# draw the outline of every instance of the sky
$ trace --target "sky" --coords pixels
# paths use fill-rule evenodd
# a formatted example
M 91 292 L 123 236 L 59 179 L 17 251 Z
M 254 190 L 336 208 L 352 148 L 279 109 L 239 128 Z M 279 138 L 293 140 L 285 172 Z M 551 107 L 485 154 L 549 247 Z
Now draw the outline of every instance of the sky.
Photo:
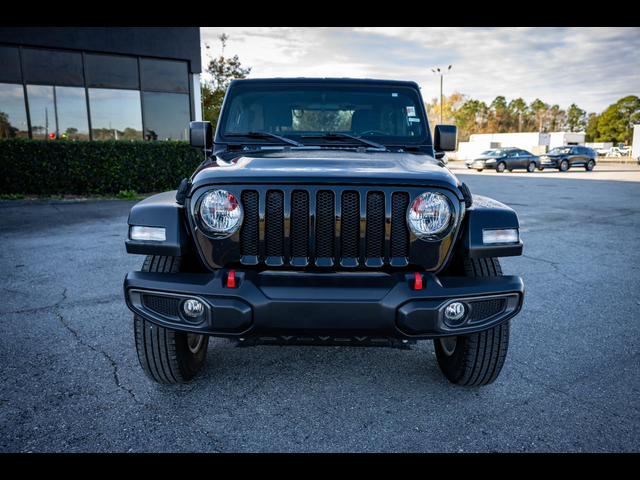
M 218 38 L 223 32 L 230 36 L 225 56 L 238 55 L 244 67 L 253 67 L 251 78 L 292 77 L 340 77 L 412 80 L 421 86 L 425 100 L 430 101 L 440 95 L 440 79 L 431 70 L 453 68 L 445 77 L 445 95 L 459 92 L 490 104 L 500 94 L 510 101 L 519 97 L 530 103 L 539 98 L 549 104 L 557 104 L 566 109 L 574 103 L 588 112 L 602 113 L 608 106 L 629 95 L 640 96 L 640 27 L 201 27 L 202 42 L 211 48 L 203 48 L 203 59 L 205 66 L 209 61 L 207 55 L 215 57 L 221 54 L 221 44 Z

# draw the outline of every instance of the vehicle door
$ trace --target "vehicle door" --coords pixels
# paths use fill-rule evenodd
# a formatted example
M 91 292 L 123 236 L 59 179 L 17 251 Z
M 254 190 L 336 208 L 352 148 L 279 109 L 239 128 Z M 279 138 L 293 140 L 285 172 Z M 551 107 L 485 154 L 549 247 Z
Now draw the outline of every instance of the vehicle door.
M 510 170 L 517 169 L 521 168 L 520 163 L 520 151 L 516 150 L 512 151 L 511 151 L 506 159 L 507 167 Z
M 533 155 L 533 154 L 527 151 L 520 151 L 521 168 L 527 169 L 529 164 L 532 160 L 534 156 Z
M 511 168 L 522 169 L 526 169 L 527 165 L 528 165 L 527 152 L 521 151 L 523 150 L 519 150 L 515 152 L 515 158 L 514 167 Z
M 582 165 L 586 163 L 586 158 L 583 153 L 582 149 L 579 147 L 576 147 L 572 148 L 571 153 L 569 159 L 571 166 L 580 165 Z

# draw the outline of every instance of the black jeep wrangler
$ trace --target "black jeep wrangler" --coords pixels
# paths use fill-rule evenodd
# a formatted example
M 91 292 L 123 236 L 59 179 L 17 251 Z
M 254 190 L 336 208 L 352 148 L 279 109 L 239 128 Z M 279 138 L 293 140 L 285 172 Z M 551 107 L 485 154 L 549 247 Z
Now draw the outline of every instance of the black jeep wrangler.
M 211 123 L 196 122 L 191 125 L 191 144 L 203 152 L 203 162 L 190 180 L 185 180 L 177 191 L 154 196 L 131 210 L 127 253 L 147 256 L 141 272 L 130 273 L 125 280 L 125 299 L 134 314 L 136 346 L 143 370 L 154 381 L 171 385 L 191 381 L 205 364 L 210 337 L 228 338 L 243 346 L 269 345 L 348 346 L 382 346 L 407 349 L 420 340 L 433 340 L 440 367 L 451 383 L 467 386 L 486 386 L 498 379 L 507 355 L 511 320 L 523 309 L 524 285 L 519 277 L 504 276 L 498 257 L 521 256 L 523 249 L 516 212 L 500 203 L 471 193 L 438 159 L 457 148 L 457 128 L 438 125 L 433 138 L 419 86 L 409 82 L 337 79 L 239 80 L 230 85 L 214 140 Z

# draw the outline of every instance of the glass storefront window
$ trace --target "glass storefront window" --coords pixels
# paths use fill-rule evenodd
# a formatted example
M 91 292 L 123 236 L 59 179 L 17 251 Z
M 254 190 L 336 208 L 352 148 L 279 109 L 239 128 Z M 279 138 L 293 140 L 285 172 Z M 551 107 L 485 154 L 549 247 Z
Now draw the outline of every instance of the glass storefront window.
M 138 58 L 104 55 L 85 54 L 87 85 L 90 87 L 136 89 L 140 88 L 138 65 Z
M 91 118 L 94 140 L 119 140 L 130 141 L 143 139 L 141 100 L 139 91 L 96 89 L 89 89 Z
M 27 90 L 32 128 L 33 138 L 42 140 L 46 139 L 51 140 L 55 139 L 75 141 L 82 140 L 89 140 L 89 132 L 86 97 L 84 88 L 43 86 L 28 85 Z
M 82 58 L 80 53 L 46 50 L 22 49 L 26 83 L 65 86 L 75 86 L 80 87 L 84 86 L 84 72 Z
M 144 92 L 144 97 L 145 119 L 146 125 L 145 140 L 189 141 L 189 126 L 191 117 L 190 110 L 190 99 L 189 95 L 183 94 L 161 93 L 154 93 Z
M 142 89 L 146 91 L 176 92 L 189 93 L 189 76 L 187 62 L 144 59 L 140 59 L 140 65 L 142 78 Z
M 21 69 L 19 49 L 14 47 L 0 46 L 0 82 L 15 83 L 22 83 L 22 74 Z
M 29 138 L 28 126 L 24 95 L 24 89 L 22 85 L 0 84 L 0 139 L 17 138 Z

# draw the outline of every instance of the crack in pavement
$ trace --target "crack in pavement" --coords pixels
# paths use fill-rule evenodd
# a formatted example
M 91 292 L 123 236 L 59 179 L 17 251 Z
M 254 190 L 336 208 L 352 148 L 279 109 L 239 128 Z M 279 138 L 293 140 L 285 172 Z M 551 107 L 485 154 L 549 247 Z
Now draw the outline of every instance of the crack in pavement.
M 555 262 L 543 259 L 541 259 L 525 255 L 521 256 L 523 258 L 548 264 L 554 267 L 556 273 L 577 285 L 583 285 L 578 281 L 561 272 L 559 266 L 562 264 L 559 262 Z
M 113 376 L 115 383 L 118 388 L 126 393 L 133 399 L 135 403 L 146 408 L 150 408 L 146 404 L 138 399 L 134 392 L 123 385 L 119 377 L 119 368 L 117 364 L 110 355 L 85 341 L 65 320 L 60 311 L 61 307 L 61 304 L 67 300 L 67 288 L 66 287 L 62 293 L 63 299 L 54 306 L 55 312 L 60 321 L 60 324 L 68 330 L 75 338 L 79 343 L 94 352 L 104 357 L 111 365 L 113 369 Z
M 107 304 L 122 297 L 119 295 L 112 295 L 112 296 L 95 299 L 90 299 L 67 303 L 66 306 L 70 307 L 79 306 L 86 304 L 90 304 L 97 305 Z M 17 311 L 0 312 L 0 316 L 14 314 L 33 313 L 42 311 L 55 309 L 59 308 L 60 302 L 58 302 L 52 305 L 30 309 L 17 310 Z M 66 297 L 66 288 L 64 294 Z

